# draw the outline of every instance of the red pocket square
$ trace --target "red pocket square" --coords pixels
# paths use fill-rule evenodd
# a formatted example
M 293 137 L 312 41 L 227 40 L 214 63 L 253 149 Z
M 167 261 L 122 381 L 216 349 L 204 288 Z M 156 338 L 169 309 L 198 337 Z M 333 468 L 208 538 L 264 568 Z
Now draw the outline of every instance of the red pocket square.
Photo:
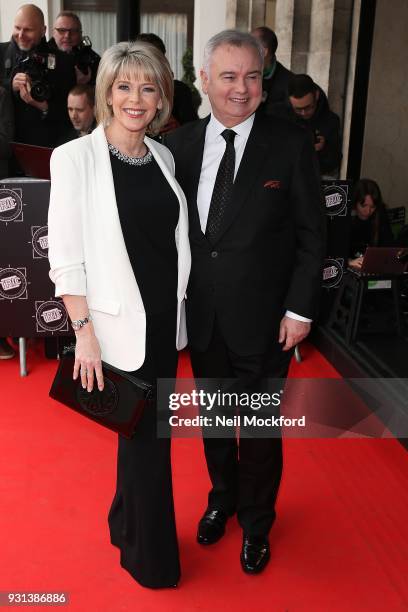
M 276 189 L 280 189 L 281 187 L 281 181 L 277 180 L 269 180 L 263 184 L 265 188 Z

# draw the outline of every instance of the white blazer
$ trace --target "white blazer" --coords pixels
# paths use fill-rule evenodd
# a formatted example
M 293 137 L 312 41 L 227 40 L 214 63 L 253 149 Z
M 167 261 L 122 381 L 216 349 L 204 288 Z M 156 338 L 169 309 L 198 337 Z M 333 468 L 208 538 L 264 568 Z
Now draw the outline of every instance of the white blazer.
M 48 223 L 50 277 L 56 287 L 55 296 L 61 296 L 66 294 L 86 296 L 96 335 L 100 343 L 103 360 L 125 371 L 137 370 L 145 360 L 146 317 L 141 296 L 126 249 L 118 213 L 108 147 L 103 126 L 98 126 L 91 134 L 69 142 L 54 150 L 51 159 L 51 187 Z M 186 199 L 174 176 L 174 161 L 169 149 L 145 136 L 144 142 L 149 148 L 178 199 L 180 208 L 178 224 L 175 233 L 175 240 L 178 251 L 178 305 L 176 345 L 179 350 L 187 344 L 184 303 L 191 262 L 188 234 L 188 220 Z

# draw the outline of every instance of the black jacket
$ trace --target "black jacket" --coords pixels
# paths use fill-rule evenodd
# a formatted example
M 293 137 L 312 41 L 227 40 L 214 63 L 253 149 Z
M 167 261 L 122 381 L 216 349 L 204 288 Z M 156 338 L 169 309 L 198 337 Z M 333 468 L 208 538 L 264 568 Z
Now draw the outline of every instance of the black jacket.
M 262 83 L 264 100 L 259 108 L 267 115 L 273 114 L 274 109 L 277 104 L 284 103 L 288 97 L 288 85 L 289 79 L 292 74 L 292 72 L 283 66 L 280 62 L 276 61 L 276 65 L 275 70 L 271 78 L 267 79 L 264 78 Z
M 189 209 L 190 236 L 192 255 L 192 267 L 187 295 L 187 324 L 190 345 L 199 350 L 206 350 L 210 339 L 215 316 L 228 346 L 239 355 L 260 354 L 267 350 L 271 343 L 277 340 L 280 321 L 286 309 L 309 318 L 315 317 L 319 299 L 324 241 L 323 213 L 316 156 L 305 132 L 287 122 L 257 113 L 234 184 L 231 202 L 224 216 L 220 232 L 211 243 L 201 231 L 197 205 L 197 195 L 208 118 L 184 126 L 166 136 L 165 142 L 175 157 L 176 177 L 185 192 Z
M 72 64 L 66 60 L 61 52 L 51 52 L 44 37 L 39 45 L 29 52 L 21 51 L 13 39 L 8 43 L 0 43 L 0 73 L 2 85 L 11 93 L 13 102 L 15 126 L 15 141 L 42 146 L 53 147 L 61 133 L 65 131 L 70 124 L 67 109 L 67 96 L 70 89 L 75 83 L 75 75 L 72 68 Z M 48 113 L 45 118 L 40 110 L 26 103 L 21 99 L 19 93 L 12 92 L 12 80 L 19 71 L 24 71 L 20 64 L 21 60 L 33 55 L 37 53 L 39 57 L 44 58 L 44 66 L 46 73 L 44 78 L 49 84 L 51 88 L 51 97 L 48 103 Z
M 342 144 L 340 128 L 340 120 L 337 114 L 330 110 L 327 97 L 323 90 L 319 88 L 320 94 L 315 113 L 311 119 L 305 120 L 294 112 L 287 96 L 285 101 L 274 107 L 273 113 L 278 116 L 284 117 L 296 123 L 309 131 L 313 143 L 319 133 L 325 138 L 325 145 L 323 149 L 317 153 L 321 174 L 326 174 L 335 172 L 339 168 L 342 157 Z
M 174 79 L 174 98 L 172 114 L 178 122 L 181 125 L 198 119 L 197 111 L 194 107 L 192 93 L 189 87 L 181 81 Z
M 95 86 L 97 72 L 101 57 L 90 47 L 86 46 L 87 47 L 82 48 L 82 53 L 86 55 L 87 61 L 85 64 L 90 67 L 91 71 L 91 78 L 88 84 Z M 72 65 L 72 68 L 80 63 L 84 63 L 84 58 L 79 48 L 74 49 L 73 52 L 64 52 L 59 50 L 56 43 L 53 37 L 48 40 L 49 48 L 54 52 L 64 53 L 66 57 Z
M 11 156 L 11 149 L 9 144 L 13 137 L 14 122 L 13 119 L 13 108 L 9 92 L 2 87 L 0 87 L 0 179 L 8 176 L 8 161 Z

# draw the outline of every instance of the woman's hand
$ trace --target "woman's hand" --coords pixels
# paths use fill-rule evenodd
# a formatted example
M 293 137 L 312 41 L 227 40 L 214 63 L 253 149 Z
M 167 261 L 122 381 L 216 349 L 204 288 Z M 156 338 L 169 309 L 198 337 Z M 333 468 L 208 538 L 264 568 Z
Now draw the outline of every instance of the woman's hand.
M 362 264 L 363 260 L 363 256 L 361 256 L 356 258 L 348 260 L 348 265 L 353 268 L 357 269 L 361 269 Z
M 95 379 L 99 390 L 102 391 L 104 387 L 101 359 L 101 352 L 99 343 L 94 333 L 92 323 L 88 323 L 80 330 L 76 334 L 76 341 L 75 360 L 73 374 L 73 379 L 76 380 L 80 374 L 83 388 L 90 392 L 92 391 Z

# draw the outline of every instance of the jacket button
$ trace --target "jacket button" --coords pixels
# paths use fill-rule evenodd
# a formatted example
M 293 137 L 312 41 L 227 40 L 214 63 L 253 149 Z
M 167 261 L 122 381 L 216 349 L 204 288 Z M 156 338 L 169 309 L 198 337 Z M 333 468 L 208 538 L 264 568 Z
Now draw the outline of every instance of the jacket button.
M 216 251 L 212 251 L 211 253 L 211 257 L 214 258 L 216 258 L 218 256 L 218 252 Z

